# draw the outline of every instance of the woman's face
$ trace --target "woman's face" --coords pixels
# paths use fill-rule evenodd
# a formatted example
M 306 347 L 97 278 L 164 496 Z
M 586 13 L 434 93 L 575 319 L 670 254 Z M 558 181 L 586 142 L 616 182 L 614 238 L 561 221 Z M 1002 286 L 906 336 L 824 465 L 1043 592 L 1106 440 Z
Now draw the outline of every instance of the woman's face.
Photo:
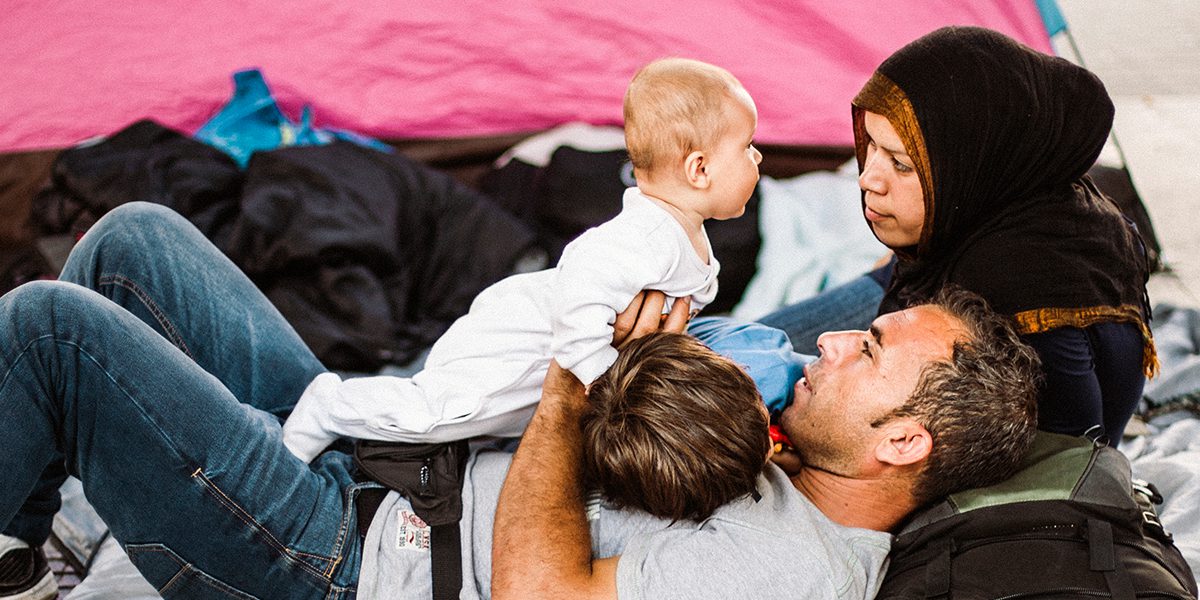
M 864 215 L 878 239 L 888 247 L 897 248 L 915 245 L 919 241 L 925 217 L 925 207 L 920 181 L 911 158 L 907 153 L 900 137 L 885 116 L 864 111 L 864 124 L 867 136 L 866 159 L 858 180 L 860 187 L 864 192 Z

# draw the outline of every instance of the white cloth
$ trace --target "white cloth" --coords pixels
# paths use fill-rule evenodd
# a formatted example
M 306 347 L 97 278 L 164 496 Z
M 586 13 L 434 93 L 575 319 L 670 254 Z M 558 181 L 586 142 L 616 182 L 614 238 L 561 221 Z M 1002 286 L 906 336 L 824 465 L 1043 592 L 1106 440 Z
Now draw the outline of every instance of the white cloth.
M 1196 579 L 1200 581 L 1200 420 L 1189 413 L 1181 411 L 1161 416 L 1149 423 L 1150 434 L 1122 442 L 1120 449 L 1130 458 L 1133 476 L 1153 483 L 1164 497 L 1164 503 L 1156 509 L 1164 526 L 1174 537 L 1174 542 L 1189 564 Z
M 632 187 L 625 192 L 622 212 L 609 221 L 587 231 L 566 247 L 557 268 L 508 277 L 480 293 L 466 315 L 457 320 L 432 347 L 424 369 L 410 378 L 382 376 L 342 380 L 334 373 L 320 374 L 307 388 L 283 428 L 284 442 L 295 455 L 308 462 L 339 436 L 406 442 L 435 442 L 489 435 L 510 437 L 521 435 L 533 411 L 551 357 L 588 385 L 616 359 L 616 350 L 611 347 L 612 323 L 636 293 L 644 289 L 661 290 L 671 298 L 691 297 L 693 310 L 701 308 L 716 297 L 719 264 L 708 248 L 708 264 L 697 255 L 684 229 L 668 212 Z
M 555 151 L 564 146 L 591 152 L 601 152 L 625 149 L 624 128 L 613 126 L 600 126 L 579 122 L 571 122 L 532 136 L 516 144 L 498 158 L 494 164 L 495 168 L 502 168 L 514 159 L 536 167 L 544 167 L 548 165 Z
M 759 227 L 762 239 L 755 273 L 731 315 L 744 321 L 754 320 L 779 308 L 792 304 L 857 277 L 870 270 L 872 266 L 887 250 L 873 235 L 863 218 L 855 162 L 850 160 L 835 172 L 819 171 L 784 180 L 763 176 L 759 181 L 760 205 Z

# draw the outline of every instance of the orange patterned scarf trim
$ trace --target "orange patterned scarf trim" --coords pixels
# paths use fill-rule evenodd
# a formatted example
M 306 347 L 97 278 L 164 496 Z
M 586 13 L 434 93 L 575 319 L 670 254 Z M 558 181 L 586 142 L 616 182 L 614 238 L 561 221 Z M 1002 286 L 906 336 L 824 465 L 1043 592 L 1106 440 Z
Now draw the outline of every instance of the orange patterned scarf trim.
M 1147 377 L 1154 377 L 1160 369 L 1152 334 L 1142 315 L 1141 308 L 1129 305 L 1123 305 L 1118 307 L 1102 306 L 1079 308 L 1045 308 L 1023 311 L 1014 315 L 1019 333 L 1024 334 L 1039 333 L 1066 326 L 1082 328 L 1101 322 L 1125 322 L 1138 324 L 1144 341 L 1142 367 Z

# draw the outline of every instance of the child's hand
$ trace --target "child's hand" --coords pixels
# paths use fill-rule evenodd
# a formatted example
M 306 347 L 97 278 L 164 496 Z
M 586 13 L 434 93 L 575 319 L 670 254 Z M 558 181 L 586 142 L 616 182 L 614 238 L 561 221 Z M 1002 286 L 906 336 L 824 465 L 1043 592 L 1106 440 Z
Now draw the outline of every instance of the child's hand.
M 787 475 L 793 476 L 799 473 L 802 469 L 803 465 L 803 461 L 800 455 L 793 449 L 789 447 L 785 447 L 771 454 L 771 461 L 781 468 Z

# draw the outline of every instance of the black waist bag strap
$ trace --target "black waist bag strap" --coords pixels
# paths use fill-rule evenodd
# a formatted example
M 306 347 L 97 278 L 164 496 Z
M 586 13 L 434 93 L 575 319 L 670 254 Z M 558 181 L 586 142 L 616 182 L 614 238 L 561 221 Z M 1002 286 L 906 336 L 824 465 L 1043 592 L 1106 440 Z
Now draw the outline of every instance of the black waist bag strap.
M 374 480 L 404 495 L 409 501 L 415 513 L 430 526 L 433 600 L 452 600 L 459 597 L 462 585 L 460 520 L 462 516 L 462 487 L 469 448 L 466 441 L 432 444 L 415 444 L 358 440 L 355 445 L 354 460 L 356 466 Z

